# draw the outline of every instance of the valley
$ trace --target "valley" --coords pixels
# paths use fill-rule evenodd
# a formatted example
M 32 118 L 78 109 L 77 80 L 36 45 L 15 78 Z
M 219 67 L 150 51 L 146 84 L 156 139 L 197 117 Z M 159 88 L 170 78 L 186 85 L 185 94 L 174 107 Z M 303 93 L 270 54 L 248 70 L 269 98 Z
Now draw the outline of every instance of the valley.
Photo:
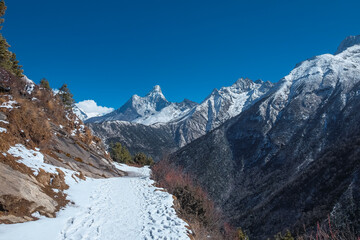
M 360 24 L 356 10 L 359 3 L 354 1 L 342 9 L 341 5 L 295 2 L 263 2 L 259 5 L 244 1 L 218 3 L 197 1 L 185 2 L 106 1 L 101 3 L 89 1 L 55 2 L 18 1 L 17 5 L 9 1 L 12 10 L 4 25 L 7 6 L 4 0 L 0 1 L 0 240 L 251 240 L 360 240 L 360 35 L 348 35 Z M 341 16 L 332 23 L 334 11 Z M 8 22 L 12 29 L 3 31 Z M 11 47 L 7 40 L 11 40 L 17 48 Z M 271 81 L 257 79 L 262 75 Z

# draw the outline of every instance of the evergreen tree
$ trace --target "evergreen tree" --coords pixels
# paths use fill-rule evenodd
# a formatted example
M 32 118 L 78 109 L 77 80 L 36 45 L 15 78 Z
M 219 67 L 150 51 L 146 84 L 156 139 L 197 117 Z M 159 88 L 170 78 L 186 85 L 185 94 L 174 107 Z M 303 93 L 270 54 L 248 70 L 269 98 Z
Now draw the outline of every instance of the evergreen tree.
M 42 78 L 44 79 L 41 79 L 40 83 L 40 87 L 41 87 L 46 90 L 51 90 L 51 88 L 47 79 L 46 78 Z
M 61 88 L 59 90 L 59 94 L 58 94 L 64 105 L 66 109 L 71 109 L 73 107 L 74 103 L 73 95 L 70 91 L 67 86 L 67 84 L 63 84 Z
M 23 77 L 23 70 L 21 69 L 22 65 L 19 65 L 19 61 L 16 59 L 16 55 L 8 50 L 10 46 L 7 42 L 5 38 L 0 33 L 0 67 L 1 67 L 19 77 Z M 1 25 L 4 21 L 4 20 L 3 16 L 5 15 L 6 7 L 4 0 L 0 0 L 0 23 Z M 3 26 L 0 26 L 0 30 L 1 30 Z
M 132 157 L 130 153 L 126 147 L 121 145 L 122 144 L 118 142 L 116 143 L 114 145 L 114 143 L 110 145 L 110 150 L 109 148 L 110 154 L 110 155 L 114 161 L 127 164 L 132 163 Z
M 151 166 L 155 164 L 155 163 L 152 157 L 149 156 L 147 159 L 147 161 L 146 165 L 150 165 Z
M 5 38 L 0 34 L 0 67 L 4 68 L 6 70 L 10 71 L 12 70 L 12 66 L 11 59 L 12 56 L 9 50 L 8 49 L 10 46 L 7 42 Z
M 0 3 L 0 24 L 3 24 L 4 23 L 4 19 L 3 17 L 5 14 L 6 8 L 7 8 L 5 4 L 4 0 L 1 0 Z M 0 31 L 2 28 L 2 26 L 0 26 Z
M 141 153 L 137 153 L 134 157 L 134 160 L 133 160 L 136 164 L 143 165 L 153 165 L 154 163 L 153 159 L 151 157 L 147 157 L 145 153 L 139 152 Z
M 236 239 L 243 240 L 249 240 L 249 238 L 244 231 L 240 228 L 239 229 L 238 227 L 237 232 L 238 237 L 237 235 L 238 238 Z
M 19 65 L 19 61 L 16 59 L 16 55 L 15 53 L 11 53 L 10 61 L 12 65 L 11 68 L 11 70 L 14 74 L 15 75 L 19 77 L 23 77 L 23 70 L 21 69 L 22 67 L 23 66 Z
M 279 233 L 276 235 L 274 237 L 275 240 L 294 240 L 294 238 L 292 236 L 290 231 L 288 230 L 287 230 L 285 235 L 283 237 L 281 233 Z

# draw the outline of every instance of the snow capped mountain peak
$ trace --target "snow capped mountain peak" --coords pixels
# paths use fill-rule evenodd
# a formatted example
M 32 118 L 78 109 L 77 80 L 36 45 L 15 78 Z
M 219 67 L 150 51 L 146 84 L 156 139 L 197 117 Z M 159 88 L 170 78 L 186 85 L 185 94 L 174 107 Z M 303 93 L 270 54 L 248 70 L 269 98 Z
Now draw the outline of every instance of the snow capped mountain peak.
M 360 45 L 360 35 L 356 35 L 358 36 L 349 36 L 344 39 L 340 44 L 335 54 L 336 55 L 355 45 Z
M 294 69 L 278 83 L 274 89 L 275 94 L 262 104 L 261 113 L 263 117 L 270 116 L 271 122 L 275 123 L 281 115 L 280 112 L 288 105 L 290 100 L 296 98 L 304 100 L 303 106 L 318 106 L 322 103 L 322 99 L 326 98 L 335 92 L 343 91 L 343 95 L 341 100 L 337 106 L 344 107 L 349 96 L 345 95 L 360 82 L 360 36 L 355 37 L 353 36 L 344 40 L 341 44 L 336 55 L 328 54 L 319 55 L 308 59 L 296 65 Z M 309 117 L 308 111 L 303 113 L 301 118 L 306 119 Z
M 163 94 L 159 85 L 156 85 L 146 96 L 142 97 L 137 95 L 133 95 L 122 107 L 115 111 L 102 117 L 94 118 L 88 120 L 87 122 L 100 122 L 116 120 L 132 122 L 139 123 L 145 125 L 151 125 L 157 123 L 165 123 L 181 117 L 188 113 L 197 104 L 188 100 L 178 103 L 169 102 Z
M 163 94 L 159 85 L 155 85 L 151 91 L 144 97 L 140 97 L 136 95 L 132 99 L 133 101 L 133 106 L 135 106 L 134 104 L 141 105 L 145 106 L 144 111 L 145 111 L 150 108 L 156 110 L 154 111 L 159 111 L 163 108 L 169 105 L 170 103 L 165 97 Z M 143 113 L 139 114 L 143 116 Z
M 153 99 L 159 98 L 159 97 L 167 101 L 165 97 L 162 92 L 161 87 L 159 85 L 155 85 L 153 88 L 145 97 L 151 97 Z
M 231 87 L 239 88 L 243 90 L 246 90 L 250 88 L 254 83 L 253 81 L 247 78 L 241 78 L 237 80 Z
M 160 85 L 155 85 L 150 93 L 162 93 L 162 91 Z

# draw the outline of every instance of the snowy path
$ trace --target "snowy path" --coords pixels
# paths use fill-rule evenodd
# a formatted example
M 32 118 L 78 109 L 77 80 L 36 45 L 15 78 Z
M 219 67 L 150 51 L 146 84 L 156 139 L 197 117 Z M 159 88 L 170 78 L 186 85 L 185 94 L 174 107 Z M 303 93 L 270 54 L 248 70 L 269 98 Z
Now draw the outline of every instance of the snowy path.
M 149 179 L 150 171 L 148 167 L 140 168 L 135 168 L 122 165 L 118 167 L 126 171 L 131 171 L 130 177 L 103 179 L 90 179 L 71 185 L 68 193 L 70 199 L 76 204 L 67 207 L 59 212 L 57 218 L 53 219 L 47 218 L 42 218 L 38 221 L 9 225 L 0 225 L 0 240 L 7 240 L 24 239 L 31 240 L 47 239 L 56 240 L 114 240 L 171 239 L 189 239 L 186 234 L 187 230 L 185 222 L 177 217 L 174 209 L 172 208 L 173 202 L 172 196 L 167 193 L 158 190 L 152 185 L 153 181 Z

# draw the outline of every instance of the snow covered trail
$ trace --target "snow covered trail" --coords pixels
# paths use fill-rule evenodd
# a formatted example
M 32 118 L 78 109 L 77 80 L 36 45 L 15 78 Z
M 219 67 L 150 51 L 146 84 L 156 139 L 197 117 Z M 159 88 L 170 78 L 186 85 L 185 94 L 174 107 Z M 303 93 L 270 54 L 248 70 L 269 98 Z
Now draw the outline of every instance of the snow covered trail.
M 43 217 L 38 221 L 9 225 L 0 225 L 0 240 L 7 240 L 24 239 L 31 240 L 47 239 L 56 240 L 114 240 L 171 239 L 189 239 L 185 222 L 177 217 L 174 209 L 172 208 L 173 200 L 171 195 L 153 186 L 153 182 L 150 178 L 150 170 L 148 167 L 138 168 L 130 167 L 123 165 L 116 165 L 122 170 L 130 172 L 129 177 L 102 179 L 88 179 L 72 185 L 68 191 L 69 199 L 75 203 L 67 207 L 59 212 L 56 218 L 47 218 Z

